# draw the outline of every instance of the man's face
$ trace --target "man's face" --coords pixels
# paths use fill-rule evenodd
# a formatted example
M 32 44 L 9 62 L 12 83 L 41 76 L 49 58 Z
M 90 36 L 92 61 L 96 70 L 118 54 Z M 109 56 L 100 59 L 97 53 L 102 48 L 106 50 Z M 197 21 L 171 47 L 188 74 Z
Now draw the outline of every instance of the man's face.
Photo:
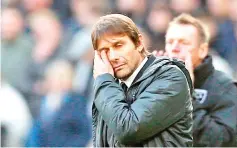
M 194 67 L 198 66 L 200 64 L 202 60 L 200 56 L 198 51 L 200 47 L 199 44 L 199 35 L 197 29 L 193 26 L 191 25 L 175 24 L 173 25 L 172 25 L 168 28 L 166 36 L 166 44 L 165 49 L 169 57 L 173 57 L 178 58 L 184 61 L 185 61 L 187 55 L 190 54 L 191 56 L 192 62 Z
M 142 61 L 144 57 L 141 52 L 139 52 L 143 47 L 142 43 L 136 47 L 132 40 L 126 35 L 111 35 L 105 34 L 101 39 L 97 41 L 98 45 L 97 51 L 100 53 L 103 50 L 105 50 L 112 67 L 114 71 L 115 77 L 122 80 L 126 80 L 136 69 Z
M 23 21 L 21 16 L 19 12 L 15 10 L 8 9 L 4 11 L 3 10 L 1 22 L 2 26 L 1 35 L 2 33 L 2 38 L 6 40 L 13 40 L 22 32 L 23 28 Z

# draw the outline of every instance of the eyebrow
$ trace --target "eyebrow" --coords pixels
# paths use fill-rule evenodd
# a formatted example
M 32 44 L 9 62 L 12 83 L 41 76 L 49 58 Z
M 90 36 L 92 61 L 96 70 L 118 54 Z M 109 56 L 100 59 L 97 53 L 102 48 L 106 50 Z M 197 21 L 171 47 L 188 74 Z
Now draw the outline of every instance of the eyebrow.
M 171 38 L 167 39 L 167 37 L 165 41 L 173 40 L 184 41 L 190 41 L 184 38 L 179 39 L 175 38 Z
M 114 42 L 113 45 L 124 43 L 124 41 L 122 40 L 121 40 Z

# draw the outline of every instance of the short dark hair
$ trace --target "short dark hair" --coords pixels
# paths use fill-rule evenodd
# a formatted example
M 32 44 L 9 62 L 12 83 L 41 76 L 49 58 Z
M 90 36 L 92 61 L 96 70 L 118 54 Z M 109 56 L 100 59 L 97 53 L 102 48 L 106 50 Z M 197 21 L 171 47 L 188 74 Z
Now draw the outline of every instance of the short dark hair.
M 124 34 L 128 36 L 133 42 L 137 47 L 139 42 L 139 35 L 140 33 L 134 22 L 128 17 L 124 15 L 120 14 L 110 14 L 108 15 L 102 16 L 98 21 L 93 27 L 91 35 L 92 42 L 94 50 L 95 50 L 98 48 L 97 41 L 105 34 Z M 144 48 L 143 53 L 148 53 Z

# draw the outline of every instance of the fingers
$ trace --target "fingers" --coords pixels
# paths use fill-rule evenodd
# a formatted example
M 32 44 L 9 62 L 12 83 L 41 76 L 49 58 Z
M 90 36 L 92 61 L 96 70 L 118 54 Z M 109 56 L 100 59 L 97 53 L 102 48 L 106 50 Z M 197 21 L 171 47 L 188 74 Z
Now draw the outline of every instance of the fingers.
M 103 50 L 101 53 L 101 58 L 105 64 L 109 64 L 110 66 L 110 63 L 106 53 L 107 52 Z
M 151 53 L 156 56 L 157 56 L 157 51 L 155 50 Z
M 95 51 L 94 56 L 94 61 L 98 61 L 100 59 L 100 55 L 99 55 L 98 51 Z
M 162 50 L 156 51 L 158 50 L 154 50 L 152 53 L 153 55 L 158 56 L 164 56 L 166 53 Z
M 159 50 L 158 53 L 159 56 L 163 56 L 164 55 L 164 51 L 163 50 Z
M 114 72 L 112 67 L 108 59 L 108 57 L 105 51 L 101 51 L 100 53 L 97 51 L 95 51 L 94 64 L 93 74 L 94 78 L 95 78 L 100 75 L 103 74 L 108 73 L 112 75 L 113 76 L 114 76 Z
M 165 53 L 162 55 L 167 56 L 168 56 L 168 53 L 167 52 L 163 52 Z

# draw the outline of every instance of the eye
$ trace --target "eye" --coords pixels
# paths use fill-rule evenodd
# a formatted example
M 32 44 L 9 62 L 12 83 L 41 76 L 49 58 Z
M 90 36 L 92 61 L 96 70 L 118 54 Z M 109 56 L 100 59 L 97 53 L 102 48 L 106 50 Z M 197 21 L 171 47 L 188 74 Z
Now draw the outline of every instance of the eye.
M 119 43 L 118 43 L 114 45 L 116 46 L 114 47 L 119 48 L 123 46 L 123 44 Z
M 189 42 L 187 41 L 183 41 L 182 44 L 187 45 L 189 45 Z
M 173 40 L 169 39 L 171 40 L 166 40 L 166 44 L 172 44 L 173 42 Z

